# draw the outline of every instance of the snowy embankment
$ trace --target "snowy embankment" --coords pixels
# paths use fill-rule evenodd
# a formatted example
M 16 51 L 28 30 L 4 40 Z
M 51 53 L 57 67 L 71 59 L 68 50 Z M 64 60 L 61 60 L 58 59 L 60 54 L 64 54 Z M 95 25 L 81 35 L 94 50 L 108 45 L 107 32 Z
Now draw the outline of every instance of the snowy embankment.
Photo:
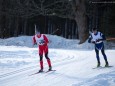
M 61 49 L 59 48 L 64 49 L 94 49 L 94 45 L 93 44 L 89 44 L 86 40 L 86 42 L 82 44 L 78 44 L 79 42 L 80 41 L 75 39 L 73 40 L 67 39 L 59 36 L 51 35 L 47 35 L 47 36 L 49 39 L 49 48 L 56 48 Z M 13 37 L 6 39 L 0 39 L 0 45 L 9 46 L 22 46 L 31 47 L 29 48 L 33 47 L 32 44 L 32 36 L 21 36 L 17 37 Z M 112 47 L 112 45 L 115 45 L 115 43 L 105 42 L 105 48 L 108 49 L 115 49 L 115 47 Z M 34 47 L 36 47 L 35 45 Z
M 65 39 L 65 38 L 59 36 L 51 35 L 47 35 L 47 36 L 49 39 L 49 48 L 56 48 L 71 49 L 93 49 L 93 45 L 90 44 L 86 42 L 86 43 L 79 45 L 78 46 L 79 40 L 74 39 L 74 40 Z M 0 39 L 0 45 L 11 46 L 20 46 L 33 47 L 32 44 L 32 36 L 22 36 L 18 37 L 13 37 L 6 39 Z
M 53 72 L 45 73 L 33 75 L 31 75 L 39 70 L 39 62 L 37 46 L 32 47 L 31 36 L 28 36 L 14 37 L 3 40 L 4 39 L 0 39 L 0 86 L 115 86 L 115 49 L 111 50 L 109 49 L 105 51 L 108 57 L 109 64 L 114 67 L 109 68 L 91 69 L 96 66 L 96 63 L 95 52 L 93 48 L 94 46 L 87 43 L 87 42 L 81 45 L 76 44 L 80 41 L 75 40 L 71 40 L 56 36 L 47 35 L 50 41 L 49 46 L 49 56 L 51 59 L 53 67 L 57 71 Z M 44 71 L 47 71 L 48 67 L 45 58 L 44 59 Z M 101 65 L 103 66 L 105 65 L 102 54 L 101 56 L 100 54 Z

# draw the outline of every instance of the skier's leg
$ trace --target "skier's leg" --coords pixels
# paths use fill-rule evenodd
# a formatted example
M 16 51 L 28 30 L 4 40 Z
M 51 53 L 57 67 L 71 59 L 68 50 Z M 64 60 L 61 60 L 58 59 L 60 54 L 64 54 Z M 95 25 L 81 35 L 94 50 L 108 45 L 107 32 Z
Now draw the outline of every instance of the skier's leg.
M 101 66 L 100 65 L 100 61 L 99 54 L 99 50 L 95 48 L 96 55 L 97 61 L 98 62 L 97 67 Z
M 49 57 L 48 56 L 48 51 L 45 55 L 45 57 L 46 57 L 49 68 L 49 70 L 52 70 L 51 61 Z
M 39 47 L 39 51 L 40 63 L 40 68 L 39 72 L 42 72 L 43 70 L 43 48 L 41 47 Z
M 39 55 L 40 57 L 40 71 L 43 71 L 43 55 Z
M 47 46 L 44 48 L 45 50 L 44 49 L 45 57 L 47 59 L 48 67 L 49 65 L 49 70 L 52 70 L 51 61 L 49 57 L 48 56 L 48 47 Z
M 107 57 L 105 53 L 104 46 L 103 47 L 101 51 L 104 58 L 106 64 L 104 65 L 107 66 L 109 65 L 107 59 Z

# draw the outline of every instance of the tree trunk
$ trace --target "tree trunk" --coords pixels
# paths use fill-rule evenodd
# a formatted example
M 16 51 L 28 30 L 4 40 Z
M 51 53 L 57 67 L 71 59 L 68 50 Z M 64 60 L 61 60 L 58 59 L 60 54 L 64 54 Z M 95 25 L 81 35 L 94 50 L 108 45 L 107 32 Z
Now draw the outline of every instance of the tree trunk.
M 23 34 L 26 35 L 28 33 L 26 32 L 27 26 L 27 18 L 24 18 L 24 27 Z
M 9 17 L 8 28 L 9 29 L 8 32 L 10 38 L 12 36 L 11 31 L 11 29 L 12 19 L 13 18 Z
M 19 35 L 19 31 L 18 24 L 19 26 L 19 21 L 18 17 L 16 17 L 15 22 L 16 26 L 15 24 L 15 28 L 16 28 L 14 32 L 14 36 L 18 36 Z
M 87 26 L 86 17 L 82 15 L 83 16 L 76 17 L 75 19 L 77 23 L 78 27 L 78 31 L 79 39 L 80 40 L 79 44 L 84 43 L 88 37 L 88 33 Z
M 75 34 L 74 33 L 75 29 L 74 31 L 74 24 L 73 21 L 71 27 L 72 25 L 72 39 L 74 39 Z
M 1 23 L 0 23 L 0 38 L 2 38 L 2 27 L 1 27 Z M 1 21 L 1 18 L 0 18 L 0 21 Z M 0 16 L 1 17 L 1 16 Z
M 1 21 L 1 14 L 0 16 L 0 38 L 2 38 L 2 29 L 1 24 L 2 26 Z
M 50 34 L 51 25 L 50 18 L 48 21 L 48 34 Z
M 66 38 L 66 34 L 67 24 L 67 20 L 65 23 L 64 34 L 65 39 Z
M 87 24 L 87 18 L 86 13 L 85 0 L 76 0 L 76 9 L 75 16 L 75 20 L 78 26 L 79 40 L 80 40 L 79 44 L 84 43 L 88 37 L 88 33 Z
M 1 21 L 2 15 L 0 15 L 0 38 L 2 38 L 2 26 L 1 28 L 2 24 Z M 1 5 L 2 1 L 3 0 L 0 0 L 0 12 L 2 8 L 2 3 Z

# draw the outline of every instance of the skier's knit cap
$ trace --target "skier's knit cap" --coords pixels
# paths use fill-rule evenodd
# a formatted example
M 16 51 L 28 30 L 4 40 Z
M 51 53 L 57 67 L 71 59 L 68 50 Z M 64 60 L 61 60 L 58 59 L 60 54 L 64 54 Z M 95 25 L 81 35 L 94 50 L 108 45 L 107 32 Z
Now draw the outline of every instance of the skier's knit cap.
M 37 31 L 36 34 L 40 34 L 40 31 Z
M 40 34 L 40 31 L 36 29 L 35 30 L 35 34 Z
M 92 31 L 98 30 L 97 29 L 97 28 L 93 28 Z

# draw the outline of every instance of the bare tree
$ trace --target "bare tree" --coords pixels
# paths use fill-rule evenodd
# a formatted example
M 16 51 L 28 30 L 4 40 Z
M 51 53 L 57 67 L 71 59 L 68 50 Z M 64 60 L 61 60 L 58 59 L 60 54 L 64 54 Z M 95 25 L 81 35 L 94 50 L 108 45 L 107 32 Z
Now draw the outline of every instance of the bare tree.
M 86 3 L 85 5 L 86 1 L 85 3 L 86 0 L 72 0 L 71 2 L 73 11 L 77 25 L 78 25 L 78 30 L 80 42 L 79 41 L 80 44 L 86 41 L 87 37 L 88 37 L 88 33 L 87 22 L 86 7 Z
M 36 16 L 42 15 L 46 17 L 47 16 L 57 16 L 63 18 L 71 19 L 75 20 L 78 28 L 78 30 L 76 29 L 75 31 L 79 37 L 80 42 L 79 42 L 80 44 L 86 41 L 86 40 L 88 36 L 88 31 L 89 27 L 87 23 L 88 23 L 87 17 L 91 19 L 90 22 L 91 24 L 90 29 L 93 25 L 94 26 L 98 27 L 99 26 L 99 17 L 100 17 L 98 13 L 99 8 L 96 7 L 101 6 L 103 7 L 103 4 L 97 5 L 96 5 L 93 3 L 90 2 L 103 1 L 105 0 L 0 0 L 0 34 L 2 31 L 1 27 L 2 28 L 6 27 L 7 31 L 8 30 L 9 35 L 10 34 L 11 30 L 14 35 L 14 32 L 17 37 L 19 33 L 20 35 L 19 31 L 23 31 L 24 35 L 25 34 L 29 33 L 26 31 L 32 31 L 30 26 L 29 28 L 28 27 L 28 19 L 32 18 Z M 63 32 L 63 35 L 68 37 L 67 35 L 69 30 L 71 35 L 75 33 L 69 29 L 68 31 L 67 28 L 62 28 L 65 30 L 62 30 L 67 32 Z M 54 27 L 54 26 L 48 19 L 48 23 L 51 27 Z M 21 27 L 23 27 L 20 30 L 19 25 L 21 20 L 23 22 Z M 63 23 L 65 27 L 68 27 L 68 22 L 66 21 L 67 22 Z M 87 9 L 90 10 L 92 11 L 90 12 L 88 12 Z M 101 18 L 100 19 L 104 19 L 102 20 L 105 21 L 104 18 Z M 44 31 L 48 31 L 49 34 L 49 29 Z M 104 14 L 106 14 L 106 12 L 107 11 L 102 11 L 105 12 Z M 53 28 L 52 29 L 51 29 L 53 33 Z M 89 5 L 90 3 L 91 5 L 91 6 Z M 72 29 L 74 27 L 73 25 Z M 16 28 L 15 29 L 15 30 L 12 29 Z M 89 3 L 88 5 L 86 4 Z M 113 11 L 112 9 L 111 11 Z M 15 22 L 15 26 L 14 24 Z

